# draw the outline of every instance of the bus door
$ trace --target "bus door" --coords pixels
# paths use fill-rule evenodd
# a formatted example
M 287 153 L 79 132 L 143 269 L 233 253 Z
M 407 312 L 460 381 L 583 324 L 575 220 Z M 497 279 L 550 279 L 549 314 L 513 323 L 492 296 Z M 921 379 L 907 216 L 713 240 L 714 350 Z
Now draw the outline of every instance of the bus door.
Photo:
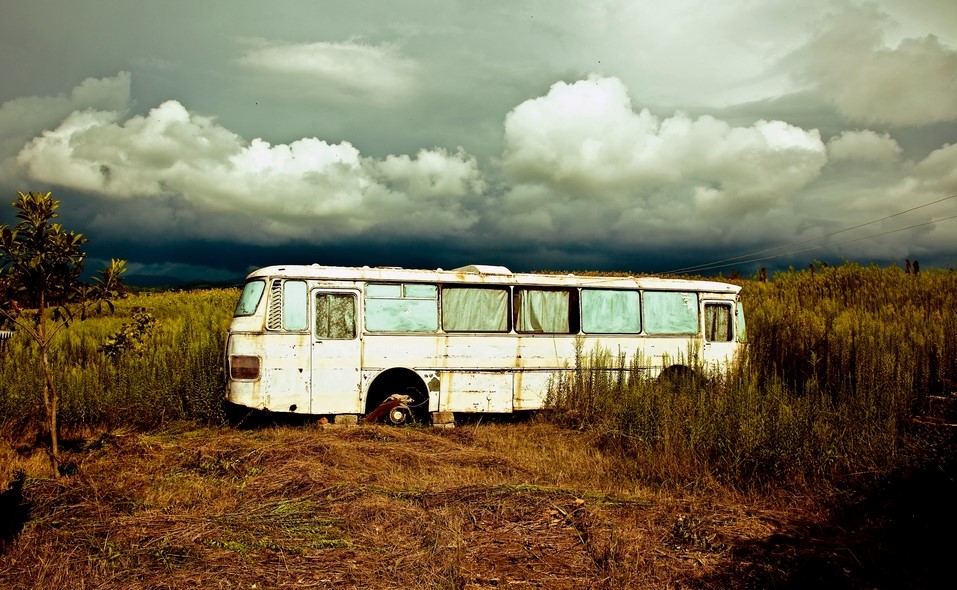
M 314 308 L 312 355 L 312 401 L 311 414 L 358 414 L 362 412 L 360 405 L 361 343 L 358 327 L 358 292 L 349 290 L 314 290 L 312 296 Z
M 733 317 L 735 313 L 735 302 L 726 300 L 704 300 L 702 303 L 703 307 L 704 329 L 703 360 L 707 365 L 722 364 L 733 360 L 736 348 Z

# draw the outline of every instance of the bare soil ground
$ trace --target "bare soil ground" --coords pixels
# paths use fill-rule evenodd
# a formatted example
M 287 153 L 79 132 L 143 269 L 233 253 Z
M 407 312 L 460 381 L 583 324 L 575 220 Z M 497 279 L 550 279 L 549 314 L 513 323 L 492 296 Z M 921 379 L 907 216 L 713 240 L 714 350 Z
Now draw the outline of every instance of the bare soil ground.
M 954 542 L 930 540 L 941 528 L 953 525 L 953 510 L 924 517 L 920 505 L 956 502 L 952 472 L 915 477 L 836 507 L 796 493 L 744 496 L 712 486 L 691 491 L 655 489 L 637 484 L 621 459 L 602 452 L 591 436 L 542 424 L 479 424 L 448 430 L 367 426 L 344 429 L 287 426 L 252 430 L 183 428 L 150 434 L 114 432 L 77 442 L 67 456 L 75 473 L 58 479 L 40 478 L 42 457 L 19 454 L 9 444 L 0 454 L 5 483 L 19 467 L 29 471 L 19 504 L 8 504 L 0 548 L 0 588 L 433 588 L 438 589 L 547 588 L 934 588 L 943 575 Z M 16 523 L 16 510 L 23 510 L 26 522 Z

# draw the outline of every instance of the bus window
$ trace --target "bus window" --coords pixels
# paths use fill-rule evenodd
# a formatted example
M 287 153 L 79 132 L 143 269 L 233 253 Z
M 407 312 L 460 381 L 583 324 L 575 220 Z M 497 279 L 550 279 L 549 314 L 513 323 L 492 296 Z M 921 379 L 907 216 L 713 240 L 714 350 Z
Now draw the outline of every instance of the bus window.
M 445 287 L 442 292 L 443 329 L 450 332 L 508 332 L 508 289 L 489 288 Z
M 705 340 L 709 342 L 731 342 L 733 338 L 731 314 L 732 307 L 728 304 L 718 304 L 706 303 L 704 307 L 705 309 Z
M 437 286 L 429 284 L 371 284 L 366 285 L 365 294 L 365 329 L 371 332 L 436 332 L 438 325 Z
M 747 338 L 746 323 L 743 305 L 741 302 L 737 302 L 736 306 L 737 332 L 737 338 L 739 342 L 746 342 Z
M 259 304 L 265 286 L 265 282 L 261 280 L 251 281 L 245 285 L 236 307 L 234 314 L 236 316 L 248 316 L 254 314 Z
M 569 321 L 570 295 L 568 291 L 562 290 L 547 290 L 524 288 L 516 289 L 515 317 L 516 332 L 541 333 L 569 333 Z
M 296 281 L 290 280 L 283 283 L 282 328 L 288 331 L 301 331 L 307 329 L 307 290 L 305 281 Z
M 356 323 L 356 309 L 355 298 L 352 294 L 336 293 L 328 293 L 318 292 L 316 296 L 316 338 L 320 340 L 348 340 L 353 339 L 357 336 Z
M 582 331 L 586 333 L 603 334 L 626 333 L 639 333 L 641 329 L 640 310 L 640 299 L 638 291 L 582 289 L 581 299 L 582 321 Z
M 699 332 L 697 294 L 690 292 L 644 291 L 644 312 L 645 332 L 649 334 L 693 334 Z

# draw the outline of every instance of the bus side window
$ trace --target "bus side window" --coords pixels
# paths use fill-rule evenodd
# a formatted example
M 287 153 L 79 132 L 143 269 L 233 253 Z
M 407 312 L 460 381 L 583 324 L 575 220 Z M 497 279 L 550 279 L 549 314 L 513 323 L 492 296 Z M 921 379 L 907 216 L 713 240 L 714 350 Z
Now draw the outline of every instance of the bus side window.
M 283 301 L 282 326 L 284 330 L 291 331 L 301 331 L 307 328 L 307 291 L 305 281 L 290 281 L 284 281 L 283 288 Z
M 737 329 L 737 338 L 739 342 L 747 342 L 747 334 L 745 317 L 743 305 L 740 301 L 736 303 Z
M 715 304 L 705 303 L 705 340 L 709 342 L 729 342 L 733 340 L 731 314 L 732 306 L 725 304 Z
M 352 294 L 334 293 L 320 293 L 316 293 L 316 338 L 320 340 L 350 340 L 355 338 L 357 334 L 356 325 L 356 307 L 355 298 Z
M 433 284 L 399 283 L 368 283 L 365 290 L 365 310 L 364 321 L 365 329 L 370 332 L 435 332 L 438 327 L 438 315 L 437 286 Z
M 307 315 L 307 296 L 306 281 L 288 280 L 284 281 L 274 280 L 271 285 L 268 306 L 266 324 L 268 330 L 304 331 L 308 328 Z
M 587 289 L 582 289 L 581 297 L 582 331 L 586 333 L 597 334 L 613 334 L 617 333 L 636 334 L 641 331 L 640 306 L 640 296 L 638 291 Z
M 649 334 L 664 334 L 671 335 L 700 333 L 697 294 L 692 292 L 646 291 L 643 295 L 645 332 Z
M 499 288 L 445 287 L 442 290 L 442 313 L 443 330 L 450 332 L 505 332 L 509 331 L 508 320 L 508 290 Z
M 514 310 L 516 331 L 522 333 L 552 333 L 567 334 L 570 330 L 570 292 L 566 290 L 549 290 L 526 288 L 516 289 Z

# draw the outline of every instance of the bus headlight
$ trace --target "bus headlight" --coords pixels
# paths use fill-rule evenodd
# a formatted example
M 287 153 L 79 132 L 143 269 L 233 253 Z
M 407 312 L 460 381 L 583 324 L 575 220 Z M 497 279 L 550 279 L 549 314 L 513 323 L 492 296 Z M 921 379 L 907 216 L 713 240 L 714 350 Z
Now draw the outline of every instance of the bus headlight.
M 229 359 L 230 377 L 236 380 L 257 380 L 260 376 L 260 358 L 257 356 L 241 355 L 231 355 Z

